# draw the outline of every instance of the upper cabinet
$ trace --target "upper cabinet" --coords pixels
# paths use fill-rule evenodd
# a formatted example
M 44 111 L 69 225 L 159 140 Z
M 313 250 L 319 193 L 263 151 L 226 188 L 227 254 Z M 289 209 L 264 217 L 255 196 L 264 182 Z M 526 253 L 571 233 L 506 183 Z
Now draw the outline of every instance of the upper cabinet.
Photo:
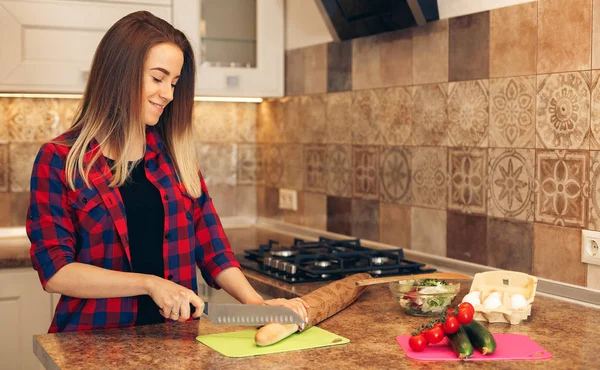
M 118 1 L 114 0 L 94 1 L 48 0 L 0 0 L 0 77 L 0 92 L 33 92 L 78 93 L 83 92 L 92 59 L 96 48 L 104 33 L 120 18 L 134 11 L 147 10 L 172 23 L 172 0 L 138 0 Z
M 147 10 L 173 24 L 187 35 L 194 49 L 197 62 L 196 95 L 243 97 L 269 97 L 284 96 L 284 0 L 113 0 L 91 1 L 59 0 L 0 0 L 0 92 L 83 93 L 93 56 L 98 43 L 107 30 L 120 18 L 134 11 Z
M 197 66 L 196 94 L 207 96 L 254 97 L 279 97 L 284 95 L 284 0 L 173 0 L 173 25 L 184 32 L 194 47 Z

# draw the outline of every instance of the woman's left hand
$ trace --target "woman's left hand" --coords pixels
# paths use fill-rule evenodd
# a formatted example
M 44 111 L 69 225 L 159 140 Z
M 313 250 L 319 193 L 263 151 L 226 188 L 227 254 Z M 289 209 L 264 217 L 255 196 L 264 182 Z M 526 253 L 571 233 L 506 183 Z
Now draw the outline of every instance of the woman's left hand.
M 280 306 L 288 308 L 292 310 L 302 317 L 305 323 L 305 324 L 301 325 L 301 329 L 303 329 L 306 323 L 308 323 L 308 314 L 307 310 L 309 306 L 305 301 L 300 298 L 287 299 L 281 298 L 274 299 L 266 300 L 265 299 L 264 304 L 270 306 Z

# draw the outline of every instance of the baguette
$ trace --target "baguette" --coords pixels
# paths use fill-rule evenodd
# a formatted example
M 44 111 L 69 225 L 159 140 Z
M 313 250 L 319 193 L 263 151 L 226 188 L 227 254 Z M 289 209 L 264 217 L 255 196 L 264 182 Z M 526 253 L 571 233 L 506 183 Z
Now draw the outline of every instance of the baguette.
M 266 346 L 271 345 L 280 341 L 284 339 L 294 333 L 298 330 L 298 324 L 291 324 L 269 323 L 258 330 L 254 337 L 255 343 L 259 346 Z

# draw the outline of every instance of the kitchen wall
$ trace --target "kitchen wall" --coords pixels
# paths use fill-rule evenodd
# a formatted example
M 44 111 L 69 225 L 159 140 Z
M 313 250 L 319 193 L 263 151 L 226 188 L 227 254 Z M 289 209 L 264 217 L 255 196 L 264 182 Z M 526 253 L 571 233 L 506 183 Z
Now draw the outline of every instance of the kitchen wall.
M 256 199 L 255 174 L 254 169 L 238 166 L 238 155 L 241 156 L 239 163 L 244 164 L 243 156 L 250 152 L 254 153 L 257 105 L 249 103 L 224 103 L 196 102 L 194 110 L 194 123 L 198 131 L 198 148 L 201 166 L 210 194 L 221 217 L 235 216 L 256 217 Z M 68 99 L 44 99 L 0 98 L 0 227 L 23 226 L 29 201 L 29 181 L 33 162 L 41 144 L 57 136 L 70 126 L 79 101 Z
M 286 51 L 286 98 L 264 101 L 259 108 L 257 127 L 257 166 L 262 171 L 257 194 L 259 215 L 466 261 L 523 272 L 576 285 L 599 288 L 599 267 L 580 263 L 581 229 L 600 230 L 600 85 L 600 0 L 571 0 L 566 8 L 562 0 L 543 0 L 437 22 L 421 27 L 338 43 L 326 43 Z M 282 211 L 277 208 L 278 188 L 298 189 L 299 211 Z

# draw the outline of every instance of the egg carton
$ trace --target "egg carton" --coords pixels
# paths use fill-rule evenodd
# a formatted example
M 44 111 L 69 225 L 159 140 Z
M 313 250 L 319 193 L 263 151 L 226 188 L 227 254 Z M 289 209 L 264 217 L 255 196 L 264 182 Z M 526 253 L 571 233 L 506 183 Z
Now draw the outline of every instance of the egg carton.
M 522 272 L 504 271 L 492 271 L 475 274 L 473 282 L 470 289 L 470 293 L 476 291 L 481 292 L 480 299 L 482 303 L 474 306 L 475 310 L 474 320 L 485 321 L 492 323 L 509 323 L 513 325 L 518 324 L 530 316 L 532 304 L 534 300 L 537 286 L 537 278 Z M 486 298 L 493 292 L 500 292 L 502 305 L 494 309 L 487 309 L 483 304 Z M 515 294 L 520 294 L 526 299 L 527 305 L 517 309 L 512 309 L 511 296 Z

